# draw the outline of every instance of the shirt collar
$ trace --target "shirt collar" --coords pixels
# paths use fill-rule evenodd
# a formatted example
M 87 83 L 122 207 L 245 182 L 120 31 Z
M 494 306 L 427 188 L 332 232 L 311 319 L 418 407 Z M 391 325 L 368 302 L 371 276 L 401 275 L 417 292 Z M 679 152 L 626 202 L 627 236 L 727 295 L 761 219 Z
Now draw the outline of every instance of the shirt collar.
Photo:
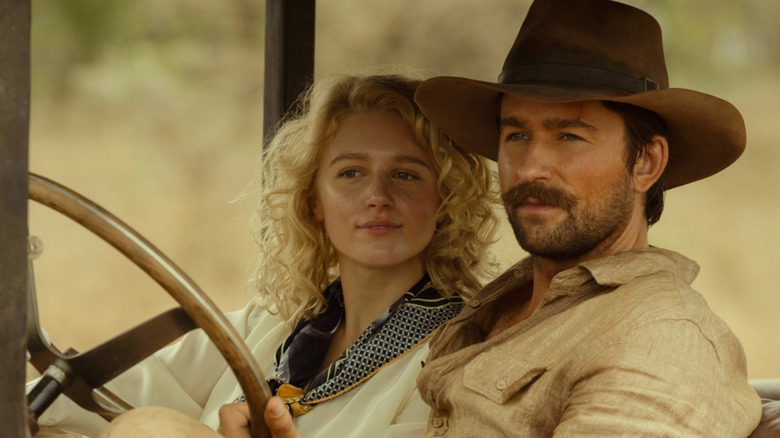
M 650 247 L 620 253 L 604 258 L 585 261 L 580 266 L 587 270 L 592 278 L 600 285 L 614 287 L 622 285 L 638 277 L 653 274 L 664 271 L 674 272 L 681 280 L 690 285 L 699 272 L 699 264 L 676 252 L 659 248 Z
M 653 247 L 621 252 L 610 256 L 585 261 L 570 269 L 560 272 L 554 277 L 544 301 L 548 301 L 563 295 L 570 295 L 588 292 L 595 288 L 602 287 L 616 288 L 638 277 L 652 274 L 663 271 L 674 272 L 684 283 L 691 284 L 699 272 L 699 265 L 695 262 L 680 254 L 669 250 Z M 526 257 L 510 269 L 511 277 L 510 282 L 518 286 L 532 280 L 532 257 Z

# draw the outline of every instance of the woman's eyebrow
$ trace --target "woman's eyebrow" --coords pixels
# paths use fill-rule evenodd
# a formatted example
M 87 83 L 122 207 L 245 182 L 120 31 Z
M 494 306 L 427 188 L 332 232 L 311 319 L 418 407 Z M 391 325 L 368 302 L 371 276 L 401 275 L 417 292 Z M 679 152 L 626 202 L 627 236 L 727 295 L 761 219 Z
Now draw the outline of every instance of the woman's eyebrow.
M 366 154 L 357 152 L 351 152 L 347 153 L 340 154 L 334 157 L 328 164 L 331 165 L 336 163 L 340 161 L 351 160 L 365 160 L 368 156 Z
M 420 165 L 426 168 L 431 169 L 431 166 L 427 161 L 414 156 L 405 155 L 397 157 L 399 158 L 396 159 L 401 162 L 416 164 Z
M 351 152 L 349 153 L 339 154 L 330 161 L 329 165 L 332 165 L 341 161 L 352 160 L 367 160 L 369 155 L 357 152 Z M 393 157 L 395 161 L 406 163 L 417 164 L 430 169 L 433 167 L 425 160 L 411 155 L 399 155 L 401 156 Z

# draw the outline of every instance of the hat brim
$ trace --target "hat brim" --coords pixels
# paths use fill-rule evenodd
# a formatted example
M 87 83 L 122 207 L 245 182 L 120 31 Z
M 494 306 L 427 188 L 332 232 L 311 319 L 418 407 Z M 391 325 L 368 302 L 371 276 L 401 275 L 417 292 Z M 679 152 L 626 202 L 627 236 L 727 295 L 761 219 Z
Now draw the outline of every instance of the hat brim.
M 415 100 L 428 118 L 463 147 L 492 160 L 497 159 L 499 141 L 498 124 L 500 95 L 505 94 L 547 102 L 573 102 L 587 100 L 623 102 L 653 111 L 665 121 L 670 149 L 669 171 L 665 187 L 669 189 L 711 176 L 732 164 L 744 151 L 746 140 L 744 120 L 738 110 L 727 101 L 707 94 L 685 89 L 661 89 L 629 95 L 605 88 L 584 88 L 580 85 L 540 83 L 526 84 L 499 84 L 455 77 L 436 77 L 424 81 L 417 89 Z

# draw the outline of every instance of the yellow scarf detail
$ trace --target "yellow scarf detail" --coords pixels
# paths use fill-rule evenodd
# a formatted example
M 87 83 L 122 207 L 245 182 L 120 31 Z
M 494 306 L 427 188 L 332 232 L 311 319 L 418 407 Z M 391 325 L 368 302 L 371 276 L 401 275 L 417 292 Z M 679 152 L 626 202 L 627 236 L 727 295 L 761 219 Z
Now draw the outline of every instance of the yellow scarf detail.
M 279 387 L 277 394 L 284 402 L 288 407 L 294 418 L 305 414 L 311 410 L 313 406 L 306 404 L 301 404 L 300 401 L 304 394 L 302 389 L 286 383 Z

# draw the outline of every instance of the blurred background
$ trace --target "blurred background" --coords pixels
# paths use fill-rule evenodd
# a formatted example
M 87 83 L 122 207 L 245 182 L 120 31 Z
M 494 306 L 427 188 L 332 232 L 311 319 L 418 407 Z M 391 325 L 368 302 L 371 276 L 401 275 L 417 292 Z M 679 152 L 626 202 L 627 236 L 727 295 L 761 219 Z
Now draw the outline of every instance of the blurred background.
M 254 250 L 246 207 L 232 202 L 252 177 L 262 142 L 264 2 L 257 0 L 184 0 L 116 2 L 97 0 L 33 0 L 32 71 L 30 170 L 56 180 L 92 199 L 134 227 L 184 269 L 225 312 L 244 306 Z M 701 264 L 701 272 L 694 285 L 743 342 L 751 378 L 780 377 L 780 317 L 780 227 L 778 126 L 780 91 L 777 72 L 780 65 L 780 2 L 760 0 L 633 0 L 625 2 L 650 11 L 662 23 L 671 86 L 706 92 L 729 100 L 743 112 L 748 130 L 748 148 L 738 163 L 706 181 L 670 190 L 663 218 L 650 232 L 651 243 L 683 253 Z M 494 81 L 531 1 L 525 0 L 330 0 L 317 3 L 315 76 L 410 66 L 427 75 L 454 75 Z M 57 213 L 30 203 L 30 232 L 43 240 L 44 250 L 35 267 L 41 322 L 60 348 L 86 349 L 176 304 L 162 289 L 109 246 Z M 523 255 L 509 231 L 496 249 L 506 267 Z

